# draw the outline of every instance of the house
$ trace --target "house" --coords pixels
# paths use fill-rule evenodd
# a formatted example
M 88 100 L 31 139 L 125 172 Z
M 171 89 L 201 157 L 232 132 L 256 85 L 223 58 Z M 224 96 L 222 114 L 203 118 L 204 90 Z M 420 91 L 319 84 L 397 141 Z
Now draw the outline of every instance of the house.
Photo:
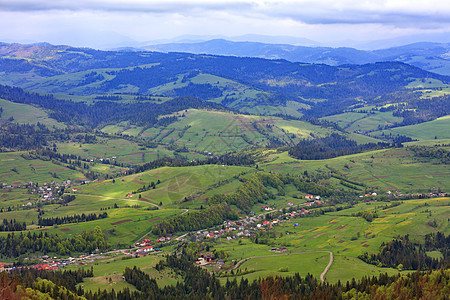
M 142 248 L 143 251 L 147 253 L 150 252 L 154 251 L 153 246 L 150 246 Z
M 293 202 L 288 202 L 289 207 L 290 206 L 293 206 Z
M 141 249 L 137 250 L 135 253 L 136 257 L 142 257 L 148 254 L 148 253 L 144 251 Z
M 310 200 L 314 199 L 314 196 L 310 194 L 306 194 L 308 195 L 305 195 L 305 198 Z

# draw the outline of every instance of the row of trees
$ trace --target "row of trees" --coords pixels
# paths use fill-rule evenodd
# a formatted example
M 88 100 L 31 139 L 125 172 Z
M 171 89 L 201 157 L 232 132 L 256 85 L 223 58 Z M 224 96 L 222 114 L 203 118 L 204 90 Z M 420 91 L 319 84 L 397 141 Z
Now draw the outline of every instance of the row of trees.
M 69 238 L 63 238 L 56 234 L 50 234 L 46 232 L 41 232 L 38 234 L 29 232 L 25 235 L 22 231 L 18 234 L 11 233 L 6 236 L 0 236 L 0 254 L 7 257 L 19 257 L 20 255 L 39 252 L 44 254 L 51 253 L 56 253 L 60 255 L 69 255 L 73 252 L 92 252 L 98 249 L 101 251 L 107 250 L 107 244 L 102 230 L 97 226 L 91 231 L 86 231 Z
M 385 148 L 390 144 L 378 142 L 377 144 L 373 143 L 358 145 L 355 141 L 346 139 L 345 137 L 336 133 L 334 133 L 329 136 L 321 138 L 317 138 L 310 140 L 303 140 L 289 150 L 289 155 L 302 160 L 315 160 L 332 158 L 340 156 L 352 154 L 370 150 Z
M 77 214 L 70 216 L 43 218 L 39 217 L 38 220 L 38 225 L 41 226 L 46 226 L 59 225 L 72 223 L 76 223 L 92 221 L 96 220 L 101 219 L 107 218 L 108 216 L 107 212 L 103 212 L 105 213 L 94 214 L 96 213 L 86 214 L 82 213 L 81 215 Z
M 26 230 L 26 224 L 25 222 L 19 223 L 21 222 L 16 222 L 16 220 L 14 219 L 8 221 L 7 219 L 3 219 L 3 221 L 0 225 L 0 231 L 19 231 Z
M 414 146 L 414 147 L 407 148 L 414 152 L 415 156 L 422 157 L 439 160 L 441 163 L 446 164 L 450 164 L 450 151 L 447 150 L 443 148 L 437 147 Z
M 153 226 L 152 232 L 157 235 L 164 236 L 168 233 L 173 233 L 181 231 L 191 231 L 210 227 L 221 224 L 224 220 L 228 219 L 233 220 L 238 218 L 238 214 L 233 211 L 229 205 L 223 203 L 221 204 L 213 205 L 203 210 L 193 211 L 166 219 Z
M 133 124 L 141 126 L 152 126 L 158 123 L 158 117 L 190 108 L 198 108 L 196 109 L 208 108 L 223 109 L 222 105 L 211 102 L 206 102 L 194 97 L 180 97 L 164 102 L 164 104 L 158 104 L 145 102 L 135 103 L 119 103 L 112 101 L 99 101 L 91 105 L 81 102 L 68 101 L 55 99 L 52 95 L 40 95 L 36 93 L 29 93 L 19 88 L 0 85 L 0 97 L 13 102 L 20 103 L 38 105 L 46 109 L 51 110 L 50 116 L 58 121 L 68 124 L 85 126 L 93 128 L 110 123 L 118 123 L 122 121 L 128 121 Z M 177 119 L 172 117 L 171 122 Z

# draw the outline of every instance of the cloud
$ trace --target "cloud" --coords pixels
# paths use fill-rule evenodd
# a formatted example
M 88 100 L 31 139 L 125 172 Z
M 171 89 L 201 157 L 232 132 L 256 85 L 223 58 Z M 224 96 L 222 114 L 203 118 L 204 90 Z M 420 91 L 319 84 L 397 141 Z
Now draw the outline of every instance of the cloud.
M 307 38 L 319 41 L 353 39 L 362 40 L 388 38 L 427 32 L 450 32 L 450 1 L 442 0 L 258 0 L 69 0 L 0 0 L 0 27 L 9 29 L 0 31 L 0 40 L 30 40 L 49 41 L 55 43 L 78 43 L 82 45 L 99 45 L 126 37 L 139 41 L 171 38 L 182 35 L 208 35 L 237 36 L 251 33 L 269 35 L 288 35 Z
M 208 0 L 77 0 L 3 0 L 0 3 L 0 11 L 19 11 L 23 12 L 38 11 L 97 11 L 126 13 L 128 12 L 158 14 L 178 14 L 188 16 L 197 15 L 209 16 L 204 12 L 222 12 L 249 18 L 260 18 L 264 19 L 281 18 L 288 18 L 298 22 L 309 24 L 362 24 L 367 23 L 398 24 L 450 22 L 450 1 L 442 0 L 299 0 L 230 0 L 224 1 Z
M 203 0 L 203 1 L 193 0 L 186 1 L 178 0 L 159 0 L 155 1 L 151 0 L 148 1 L 144 0 L 53 0 L 2 0 L 0 3 L 0 11 L 47 11 L 54 10 L 77 11 L 87 11 L 91 10 L 102 11 L 126 12 L 153 13 L 190 13 L 193 11 L 239 11 L 251 9 L 253 5 L 251 1 L 240 0 L 220 1 Z

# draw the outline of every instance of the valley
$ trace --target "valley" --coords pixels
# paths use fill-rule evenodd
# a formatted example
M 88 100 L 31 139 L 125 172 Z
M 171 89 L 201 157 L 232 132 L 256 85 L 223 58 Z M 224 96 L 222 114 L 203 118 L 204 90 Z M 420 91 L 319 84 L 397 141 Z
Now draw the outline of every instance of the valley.
M 0 237 L 0 267 L 23 278 L 59 276 L 68 291 L 90 299 L 100 299 L 103 292 L 113 298 L 152 297 L 189 290 L 211 298 L 213 293 L 235 293 L 241 289 L 253 293 L 265 285 L 291 281 L 348 295 L 374 277 L 393 282 L 419 277 L 417 270 L 428 270 L 443 277 L 448 276 L 448 257 L 450 188 L 449 77 L 429 72 L 404 63 L 392 62 L 332 66 L 256 58 L 178 53 L 104 51 L 51 45 L 36 46 L 1 44 L 0 71 Z M 370 282 L 375 287 L 385 286 L 378 282 Z

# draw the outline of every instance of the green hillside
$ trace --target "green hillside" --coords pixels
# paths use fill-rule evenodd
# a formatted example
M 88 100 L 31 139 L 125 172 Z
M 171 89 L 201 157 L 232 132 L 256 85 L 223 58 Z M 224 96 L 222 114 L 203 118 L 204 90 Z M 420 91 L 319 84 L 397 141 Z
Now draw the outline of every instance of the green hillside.
M 58 128 L 65 128 L 65 124 L 59 122 L 51 118 L 45 110 L 41 108 L 30 105 L 24 104 L 16 103 L 2 99 L 0 99 L 0 108 L 2 109 L 2 113 L 0 114 L 0 118 L 4 120 L 10 120 L 17 123 L 22 124 L 37 124 L 38 122 L 51 128 L 55 127 Z
M 422 140 L 441 139 L 450 139 L 450 130 L 449 132 L 450 124 L 450 114 L 432 121 L 414 125 L 394 128 L 391 129 L 373 133 L 374 135 L 379 136 L 383 134 L 386 135 L 392 134 L 393 135 L 402 135 L 410 137 L 414 139 Z

